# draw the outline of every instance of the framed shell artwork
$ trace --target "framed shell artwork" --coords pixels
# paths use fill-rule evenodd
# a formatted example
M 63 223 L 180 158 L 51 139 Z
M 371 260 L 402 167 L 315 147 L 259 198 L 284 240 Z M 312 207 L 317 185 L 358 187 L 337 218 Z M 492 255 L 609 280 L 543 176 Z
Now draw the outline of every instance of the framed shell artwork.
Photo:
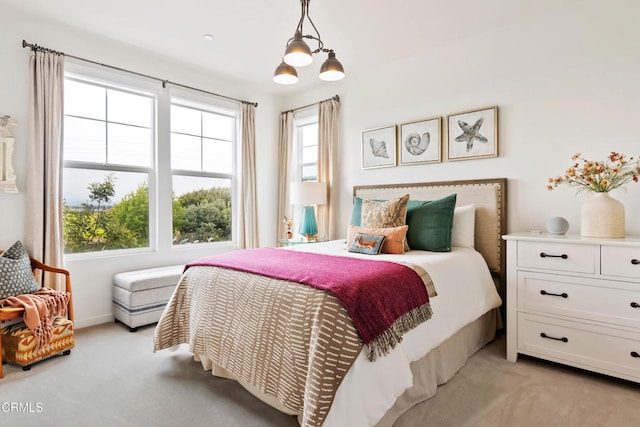
M 436 163 L 441 161 L 441 137 L 442 117 L 428 119 L 400 124 L 399 127 L 399 161 L 400 165 L 406 165 L 428 163 Z
M 396 125 L 389 126 L 362 131 L 361 143 L 362 157 L 362 168 L 367 169 L 396 166 Z

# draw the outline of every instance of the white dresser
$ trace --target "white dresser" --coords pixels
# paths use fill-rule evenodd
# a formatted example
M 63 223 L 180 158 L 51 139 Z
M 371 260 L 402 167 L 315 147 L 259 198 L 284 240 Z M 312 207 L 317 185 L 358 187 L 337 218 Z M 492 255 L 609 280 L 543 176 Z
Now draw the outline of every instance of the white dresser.
M 608 239 L 585 238 L 578 236 L 555 236 L 546 234 L 516 233 L 503 236 L 507 243 L 507 359 L 515 362 L 519 353 L 565 364 L 633 381 L 640 382 L 640 238 Z

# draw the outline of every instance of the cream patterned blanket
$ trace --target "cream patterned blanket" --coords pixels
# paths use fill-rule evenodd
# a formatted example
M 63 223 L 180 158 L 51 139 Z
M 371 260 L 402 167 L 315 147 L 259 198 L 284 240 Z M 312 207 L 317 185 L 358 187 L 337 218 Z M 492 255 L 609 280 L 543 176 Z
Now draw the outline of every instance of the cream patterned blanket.
M 155 330 L 154 352 L 180 344 L 188 344 L 190 351 L 202 358 L 206 357 L 238 378 L 277 400 L 286 408 L 300 415 L 298 419 L 303 427 L 321 426 L 328 412 L 339 385 L 360 352 L 363 345 L 344 306 L 332 294 L 307 286 L 282 280 L 216 267 L 202 267 L 194 266 L 186 271 Z M 420 272 L 428 288 L 434 289 L 426 272 Z

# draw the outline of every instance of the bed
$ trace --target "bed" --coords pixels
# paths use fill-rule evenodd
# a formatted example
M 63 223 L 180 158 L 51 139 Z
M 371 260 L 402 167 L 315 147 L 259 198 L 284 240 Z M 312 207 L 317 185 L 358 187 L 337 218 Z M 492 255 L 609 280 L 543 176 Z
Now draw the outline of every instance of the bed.
M 391 200 L 409 193 L 411 200 L 431 201 L 456 193 L 454 229 L 467 245 L 452 247 L 451 252 L 433 252 L 414 250 L 401 254 L 383 254 L 375 256 L 376 261 L 398 262 L 417 271 L 426 271 L 438 295 L 428 299 L 433 314 L 430 319 L 412 326 L 388 352 L 372 361 L 367 347 L 354 331 L 348 314 L 331 293 L 292 282 L 214 266 L 194 265 L 185 272 L 155 331 L 154 351 L 187 343 L 195 359 L 217 376 L 235 379 L 257 397 L 279 410 L 297 416 L 301 426 L 390 426 L 412 406 L 433 396 L 438 385 L 446 382 L 464 365 L 469 357 L 493 339 L 497 328 L 501 327 L 499 308 L 503 299 L 504 249 L 501 237 L 506 227 L 506 179 L 481 180 L 412 184 L 354 187 L 354 197 L 370 200 Z M 328 257 L 372 258 L 366 255 L 345 251 L 345 239 L 272 250 L 308 252 Z M 468 215 L 457 215 L 471 206 L 473 210 L 470 229 Z

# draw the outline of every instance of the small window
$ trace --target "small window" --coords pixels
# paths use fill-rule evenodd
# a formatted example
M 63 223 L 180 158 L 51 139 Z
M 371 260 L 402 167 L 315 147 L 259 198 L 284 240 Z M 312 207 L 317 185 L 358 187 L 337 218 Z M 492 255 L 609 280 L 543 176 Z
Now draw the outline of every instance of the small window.
M 318 177 L 318 119 L 317 114 L 302 114 L 294 118 L 294 125 L 295 133 L 294 137 L 295 151 L 296 155 L 294 157 L 296 162 L 295 169 L 295 181 L 317 181 Z

